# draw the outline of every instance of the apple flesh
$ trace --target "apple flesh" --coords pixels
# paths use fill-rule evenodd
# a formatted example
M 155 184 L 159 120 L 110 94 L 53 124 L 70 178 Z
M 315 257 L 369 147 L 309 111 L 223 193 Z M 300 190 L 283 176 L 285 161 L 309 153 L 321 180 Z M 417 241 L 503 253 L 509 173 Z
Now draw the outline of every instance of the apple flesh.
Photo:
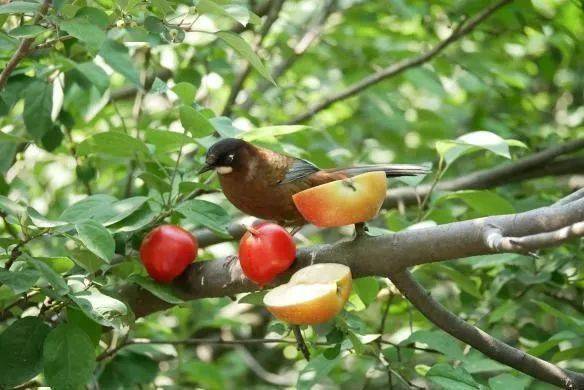
M 264 298 L 264 303 L 269 311 L 277 318 L 290 324 L 299 325 L 313 325 L 327 322 L 340 313 L 350 294 L 352 283 L 352 278 L 350 268 L 340 264 L 332 264 L 327 263 L 309 266 L 300 270 L 293 275 L 288 283 L 272 289 Z
M 376 216 L 382 205 L 386 195 L 386 177 L 384 172 L 369 172 L 354 177 L 335 181 L 307 189 L 293 195 L 293 200 L 298 210 L 306 220 L 319 227 L 336 227 L 368 221 Z
M 140 246 L 140 258 L 150 276 L 159 283 L 169 283 L 184 271 L 188 265 L 196 259 L 198 247 L 197 240 L 192 234 L 178 226 L 170 225 L 163 225 L 154 229 L 146 235 Z
M 239 249 L 239 261 L 243 271 L 247 278 L 262 286 L 270 282 L 280 274 L 287 270 L 295 260 L 296 254 L 296 246 L 290 234 L 282 227 L 273 223 L 263 222 L 250 227 L 241 239 Z

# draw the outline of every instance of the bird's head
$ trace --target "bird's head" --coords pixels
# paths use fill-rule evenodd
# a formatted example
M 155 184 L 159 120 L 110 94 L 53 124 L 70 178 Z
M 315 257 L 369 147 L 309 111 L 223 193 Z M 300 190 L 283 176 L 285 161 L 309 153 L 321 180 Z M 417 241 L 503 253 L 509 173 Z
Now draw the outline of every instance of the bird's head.
M 242 163 L 242 156 L 247 148 L 250 144 L 240 139 L 232 138 L 227 138 L 219 141 L 212 145 L 208 150 L 206 156 L 205 165 L 199 170 L 199 174 L 211 170 L 216 170 L 218 173 L 223 175 L 231 173 L 238 164 Z

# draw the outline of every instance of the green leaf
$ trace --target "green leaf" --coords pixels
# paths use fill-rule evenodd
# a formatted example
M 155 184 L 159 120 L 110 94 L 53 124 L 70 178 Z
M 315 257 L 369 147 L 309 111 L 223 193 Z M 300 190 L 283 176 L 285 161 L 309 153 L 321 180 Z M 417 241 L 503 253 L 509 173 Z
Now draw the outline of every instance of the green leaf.
M 447 364 L 440 363 L 433 366 L 426 374 L 426 378 L 448 390 L 465 390 L 480 389 L 480 386 L 466 370 L 461 367 L 453 367 Z
M 60 27 L 70 35 L 86 43 L 91 50 L 99 50 L 106 39 L 106 35 L 104 31 L 84 18 L 78 18 L 66 21 L 61 23 Z
M 584 330 L 584 317 L 575 315 L 569 315 L 556 308 L 551 306 L 543 301 L 536 300 L 532 300 L 535 304 L 539 306 L 542 310 L 555 317 L 562 319 L 568 323 L 573 325 L 583 330 Z
M 71 324 L 61 324 L 50 332 L 44 341 L 43 355 L 44 375 L 47 382 L 53 390 L 74 390 L 85 387 L 85 386 L 92 376 L 96 364 L 95 357 L 94 347 L 88 335 L 82 330 L 76 326 Z
M 122 302 L 102 293 L 97 289 L 93 287 L 86 290 L 73 293 L 68 295 L 89 318 L 102 325 L 112 327 L 119 328 L 123 316 L 127 314 L 127 306 Z
M 78 327 L 84 331 L 88 335 L 91 340 L 93 345 L 97 348 L 102 332 L 102 326 L 98 323 L 94 321 L 87 316 L 79 309 L 75 308 L 71 306 L 67 306 L 67 318 L 70 323 Z
M 449 335 L 441 331 L 437 330 L 432 331 L 426 330 L 420 330 L 415 332 L 405 340 L 400 343 L 402 345 L 408 345 L 415 342 L 424 343 L 430 348 L 440 352 L 452 359 L 463 360 L 464 356 L 463 352 L 456 339 Z
M 209 0 L 198 0 L 195 4 L 197 11 L 201 14 L 212 14 L 216 15 L 230 18 L 235 21 L 239 23 L 243 26 L 246 26 L 249 21 L 250 17 L 250 13 L 246 8 L 239 5 L 221 5 L 217 4 L 213 1 Z
M 259 306 L 265 306 L 263 302 L 263 300 L 264 296 L 268 293 L 267 289 L 266 291 L 262 291 L 252 292 L 251 293 L 247 294 L 238 300 L 238 303 L 245 303 L 254 305 Z
M 201 137 L 212 134 L 215 130 L 215 129 L 208 119 L 203 116 L 200 112 L 189 106 L 181 106 L 179 110 L 180 119 L 182 126 L 194 136 L 197 137 Z
M 140 87 L 139 75 L 133 64 L 133 62 L 129 54 L 127 47 L 122 44 L 108 38 L 103 44 L 99 53 L 106 63 L 112 67 L 116 71 L 124 76 L 131 82 Z
M 15 202 L 4 196 L 0 195 L 0 210 L 10 215 L 19 216 L 25 213 L 26 209 L 22 206 Z
M 42 358 L 43 344 L 47 335 L 50 331 L 50 327 L 37 317 L 25 317 L 14 322 L 0 334 L 0 386 L 9 388 L 24 383 L 38 375 L 42 369 Z
M 123 354 L 119 354 L 112 359 L 105 367 L 99 378 L 100 388 L 105 390 L 112 389 L 131 389 L 140 388 L 140 385 L 148 385 L 152 384 L 159 370 L 157 362 L 151 358 L 142 354 L 134 353 L 127 353 Z
M 148 150 L 145 144 L 140 140 L 124 133 L 113 131 L 109 131 L 96 134 L 80 143 L 77 150 L 80 155 L 87 155 L 93 153 L 116 156 L 119 157 L 133 157 L 136 155 L 148 155 Z
M 60 296 L 65 295 L 69 290 L 66 282 L 61 275 L 51 268 L 47 263 L 24 254 L 19 258 L 24 260 L 35 267 L 52 287 L 57 295 Z
M 78 63 L 74 66 L 81 76 L 85 78 L 88 82 L 96 87 L 99 91 L 103 93 L 109 88 L 110 78 L 101 67 L 96 64 L 92 62 L 86 62 L 82 63 Z
M 2 269 L 0 272 L 0 283 L 9 287 L 16 294 L 20 294 L 28 290 L 36 283 L 40 276 L 39 272 L 35 270 L 31 269 L 25 269 L 14 271 L 7 271 Z
M 76 12 L 75 16 L 77 19 L 82 18 L 86 20 L 90 23 L 93 24 L 103 30 L 107 30 L 110 20 L 108 16 L 102 9 L 93 7 L 82 7 Z
M 157 153 L 165 153 L 178 150 L 181 146 L 195 143 L 194 139 L 184 134 L 172 131 L 156 130 L 146 130 L 144 131 L 146 142 L 155 146 Z
M 68 224 L 68 222 L 51 220 L 43 216 L 37 211 L 31 207 L 27 207 L 27 213 L 34 225 L 38 227 L 44 228 L 48 228 L 66 225 Z
M 309 363 L 305 366 L 299 374 L 297 384 L 297 390 L 308 390 L 312 389 L 314 385 L 319 383 L 323 379 L 328 377 L 328 375 L 332 370 L 340 361 L 340 356 L 330 360 L 321 354 L 312 358 Z
M 75 263 L 68 257 L 62 256 L 57 257 L 36 257 L 34 258 L 45 263 L 50 267 L 56 272 L 60 274 L 64 274 L 70 271 L 74 267 Z
M 108 227 L 108 228 L 117 233 L 122 232 L 133 232 L 141 229 L 152 222 L 159 214 L 155 212 L 146 204 L 136 211 L 129 216 L 125 218 L 119 222 Z
M 252 65 L 260 74 L 275 85 L 276 85 L 267 67 L 262 63 L 260 59 L 253 51 L 250 45 L 242 38 L 238 35 L 234 33 L 226 31 L 220 31 L 215 34 L 225 42 Z
M 13 14 L 28 13 L 33 14 L 37 12 L 40 6 L 40 3 L 36 3 L 21 1 L 13 1 L 7 4 L 0 5 L 0 15 L 5 14 Z
M 496 134 L 486 131 L 476 131 L 461 136 L 457 138 L 458 141 L 469 145 L 477 146 L 477 147 L 492 151 L 494 153 L 503 157 L 510 159 L 511 157 L 509 150 L 509 146 L 505 140 Z
M 22 137 L 17 136 L 3 132 L 0 131 L 0 143 L 13 143 L 17 144 L 26 141 L 26 139 Z
M 156 17 L 150 15 L 145 18 L 144 23 L 144 27 L 150 32 L 157 34 L 164 33 L 162 32 L 166 31 L 166 27 L 163 22 L 163 21 Z M 161 80 L 159 79 L 157 78 L 157 80 Z M 156 84 L 156 79 L 155 82 Z
M 172 88 L 173 92 L 177 95 L 182 103 L 186 105 L 190 105 L 194 101 L 196 93 L 196 89 L 194 85 L 186 82 L 179 82 Z
M 213 203 L 203 200 L 193 199 L 182 204 L 177 210 L 179 212 L 185 216 L 188 222 L 197 225 L 202 225 L 222 235 L 229 236 L 227 229 L 227 227 L 230 221 L 230 217 L 224 209 Z
M 449 165 L 461 156 L 468 153 L 481 149 L 490 151 L 506 158 L 511 158 L 508 142 L 499 136 L 491 132 L 485 131 L 478 131 L 476 132 L 468 133 L 462 136 L 453 141 L 440 141 L 436 142 L 436 148 L 439 154 L 444 160 Z
M 302 131 L 308 130 L 312 130 L 313 128 L 309 126 L 299 125 L 284 125 L 280 126 L 270 126 L 258 128 L 248 131 L 243 133 L 242 138 L 247 141 L 252 142 L 256 140 L 269 141 L 274 139 L 277 137 Z
M 530 378 L 525 376 L 519 377 L 515 376 L 511 374 L 505 373 L 489 379 L 488 383 L 491 390 L 521 390 L 526 389 L 530 382 Z
M 99 222 L 104 222 L 114 216 L 111 206 L 117 199 L 108 195 L 99 194 L 86 197 L 86 198 L 70 206 L 64 210 L 59 219 L 72 223 L 79 223 L 91 219 L 93 219 Z
M 442 264 L 435 264 L 435 269 L 446 274 L 464 291 L 469 294 L 478 299 L 482 299 L 483 297 L 475 280 L 468 275 L 464 274 L 453 268 L 449 266 Z
M 156 93 L 164 93 L 168 91 L 168 85 L 164 81 L 157 77 L 156 77 L 151 87 L 151 92 Z
M 513 205 L 504 198 L 494 192 L 486 190 L 462 190 L 439 197 L 436 201 L 436 203 L 452 199 L 461 199 L 482 216 L 509 214 L 515 213 L 515 209 Z
M 363 278 L 355 279 L 353 282 L 353 291 L 355 291 L 365 306 L 367 306 L 371 303 L 375 301 L 377 294 L 379 290 L 379 283 L 375 277 L 365 277 Z
M 41 26 L 37 25 L 24 25 L 13 29 L 8 32 L 8 35 L 18 38 L 28 38 L 33 37 L 47 31 L 47 29 Z
M 52 85 L 40 80 L 36 80 L 28 86 L 24 93 L 25 104 L 23 114 L 24 123 L 28 133 L 39 141 L 45 133 L 50 130 L 53 125 L 51 115 L 53 104 L 53 90 Z
M 169 303 L 176 305 L 180 304 L 184 302 L 176 293 L 170 285 L 165 285 L 154 282 L 152 279 L 139 275 L 135 274 L 128 278 L 129 281 L 137 284 L 151 293 L 157 297 Z
M 107 262 L 108 262 L 113 258 L 115 250 L 115 242 L 110 232 L 99 223 L 94 221 L 87 221 L 75 225 L 79 238 L 86 248 L 99 257 Z
M 118 222 L 124 219 L 129 216 L 135 212 L 143 205 L 148 201 L 148 197 L 142 196 L 137 196 L 135 197 L 127 198 L 113 203 L 111 206 L 112 210 L 115 214 L 112 218 L 103 223 L 104 226 L 108 226 Z

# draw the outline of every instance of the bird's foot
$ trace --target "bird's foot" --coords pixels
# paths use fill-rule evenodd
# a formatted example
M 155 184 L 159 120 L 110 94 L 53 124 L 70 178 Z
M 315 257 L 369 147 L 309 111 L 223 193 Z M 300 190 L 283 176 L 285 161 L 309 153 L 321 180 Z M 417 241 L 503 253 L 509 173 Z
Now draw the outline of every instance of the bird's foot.
M 223 265 L 223 268 L 227 269 L 231 269 L 233 267 L 234 263 L 235 262 L 239 260 L 237 255 L 230 255 L 228 256 L 227 256 Z
M 368 233 L 368 229 L 365 223 L 363 222 L 359 223 L 356 223 L 355 226 L 355 236 L 354 240 L 357 240 L 362 238 L 368 236 L 367 231 Z
M 301 230 L 303 226 L 301 225 L 299 226 L 297 226 L 291 229 L 293 230 L 290 231 L 290 235 L 293 236 Z

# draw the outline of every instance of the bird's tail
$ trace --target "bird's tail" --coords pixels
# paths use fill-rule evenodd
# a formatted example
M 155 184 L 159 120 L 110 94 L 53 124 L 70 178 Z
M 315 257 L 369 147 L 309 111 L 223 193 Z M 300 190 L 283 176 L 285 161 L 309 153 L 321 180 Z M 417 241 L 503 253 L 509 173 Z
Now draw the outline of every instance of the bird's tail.
M 363 173 L 380 171 L 385 172 L 386 176 L 387 177 L 412 176 L 426 174 L 432 171 L 428 168 L 423 166 L 410 164 L 380 164 L 378 165 L 369 165 L 335 169 L 328 170 L 326 171 L 331 173 L 340 172 L 345 173 L 349 178 Z

